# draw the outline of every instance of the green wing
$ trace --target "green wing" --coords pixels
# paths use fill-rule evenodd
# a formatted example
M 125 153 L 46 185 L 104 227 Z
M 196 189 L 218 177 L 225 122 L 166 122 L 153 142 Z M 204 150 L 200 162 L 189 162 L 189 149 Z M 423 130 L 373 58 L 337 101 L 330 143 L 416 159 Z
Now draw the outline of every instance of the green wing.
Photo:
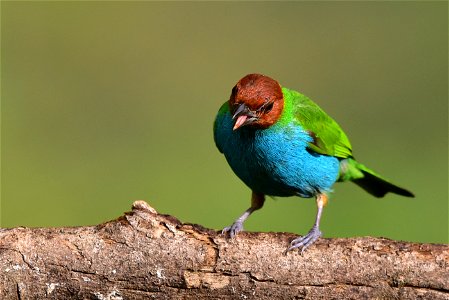
M 352 157 L 352 150 L 351 145 L 346 135 L 339 125 L 329 116 L 315 103 L 305 96 L 295 91 L 284 88 L 283 89 L 285 100 L 291 103 L 291 107 L 294 118 L 298 121 L 303 128 L 308 131 L 310 136 L 313 138 L 313 142 L 308 143 L 309 148 L 315 152 L 326 155 L 342 158 Z

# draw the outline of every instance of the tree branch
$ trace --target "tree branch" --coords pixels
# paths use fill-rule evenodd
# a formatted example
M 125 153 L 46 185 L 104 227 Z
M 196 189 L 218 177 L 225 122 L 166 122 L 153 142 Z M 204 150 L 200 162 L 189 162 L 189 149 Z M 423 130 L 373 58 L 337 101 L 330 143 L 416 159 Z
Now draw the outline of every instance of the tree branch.
M 135 201 L 132 211 L 113 221 L 90 227 L 60 228 L 17 228 L 0 230 L 0 299 L 145 299 L 149 298 L 168 299 L 276 299 L 449 299 L 449 245 L 408 243 L 369 237 L 345 239 L 320 239 L 302 255 L 297 250 L 284 254 L 286 247 L 294 236 L 287 233 L 240 233 L 235 239 L 229 240 L 212 230 L 196 225 L 182 223 L 172 216 L 159 214 L 144 201 Z

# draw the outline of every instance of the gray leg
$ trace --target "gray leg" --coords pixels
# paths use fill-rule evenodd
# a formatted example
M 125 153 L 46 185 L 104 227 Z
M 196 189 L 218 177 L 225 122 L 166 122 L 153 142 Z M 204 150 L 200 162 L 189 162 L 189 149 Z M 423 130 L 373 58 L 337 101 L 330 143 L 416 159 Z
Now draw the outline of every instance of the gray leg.
M 318 194 L 316 199 L 317 207 L 317 213 L 315 222 L 311 230 L 305 236 L 299 237 L 295 239 L 291 242 L 290 247 L 285 251 L 287 252 L 297 248 L 301 248 L 301 254 L 320 237 L 322 234 L 319 228 L 320 221 L 323 208 L 327 202 L 328 198 L 326 194 Z
M 230 233 L 229 234 L 230 238 L 232 238 L 239 232 L 243 230 L 243 224 L 246 219 L 255 211 L 261 208 L 262 208 L 263 204 L 264 204 L 265 198 L 264 194 L 260 194 L 253 191 L 252 194 L 251 203 L 251 207 L 246 210 L 231 226 L 227 227 L 222 230 L 222 234 Z

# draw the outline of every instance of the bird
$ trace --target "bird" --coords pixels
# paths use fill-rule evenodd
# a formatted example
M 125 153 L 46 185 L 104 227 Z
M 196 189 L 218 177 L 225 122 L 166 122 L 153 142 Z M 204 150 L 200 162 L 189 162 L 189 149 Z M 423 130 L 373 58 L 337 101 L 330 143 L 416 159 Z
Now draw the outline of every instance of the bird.
M 248 74 L 239 80 L 232 90 L 229 99 L 220 108 L 213 124 L 214 141 L 219 151 L 223 153 L 232 170 L 252 190 L 250 207 L 234 221 L 232 225 L 223 229 L 221 233 L 232 238 L 243 229 L 243 223 L 253 212 L 262 208 L 265 201 L 265 196 L 276 197 L 298 196 L 302 198 L 316 198 L 317 211 L 314 224 L 307 234 L 293 239 L 285 252 L 297 249 L 303 252 L 322 236 L 320 224 L 323 209 L 328 201 L 333 185 L 337 182 L 351 181 L 375 197 L 382 197 L 389 192 L 407 197 L 414 197 L 413 193 L 390 182 L 383 177 L 357 161 L 354 157 L 349 139 L 339 125 L 314 102 L 306 96 L 294 90 L 282 86 L 275 80 L 263 74 Z

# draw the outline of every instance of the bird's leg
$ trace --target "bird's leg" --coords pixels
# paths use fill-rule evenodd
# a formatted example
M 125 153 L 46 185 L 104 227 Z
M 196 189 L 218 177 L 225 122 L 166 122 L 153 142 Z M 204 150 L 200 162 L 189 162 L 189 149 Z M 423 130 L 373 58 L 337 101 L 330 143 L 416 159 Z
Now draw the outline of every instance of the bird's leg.
M 231 226 L 227 227 L 222 230 L 222 234 L 230 233 L 229 234 L 230 238 L 232 238 L 239 232 L 243 230 L 243 224 L 246 219 L 255 211 L 261 208 L 262 208 L 263 204 L 264 204 L 265 198 L 264 194 L 257 193 L 253 191 L 252 194 L 251 203 L 251 207 L 246 210 Z
M 295 239 L 291 242 L 290 247 L 285 251 L 287 252 L 297 248 L 301 248 L 301 254 L 321 236 L 322 234 L 319 228 L 320 221 L 323 208 L 327 204 L 328 196 L 323 193 L 317 195 L 316 201 L 317 205 L 317 213 L 315 222 L 311 230 L 305 236 L 299 237 Z

